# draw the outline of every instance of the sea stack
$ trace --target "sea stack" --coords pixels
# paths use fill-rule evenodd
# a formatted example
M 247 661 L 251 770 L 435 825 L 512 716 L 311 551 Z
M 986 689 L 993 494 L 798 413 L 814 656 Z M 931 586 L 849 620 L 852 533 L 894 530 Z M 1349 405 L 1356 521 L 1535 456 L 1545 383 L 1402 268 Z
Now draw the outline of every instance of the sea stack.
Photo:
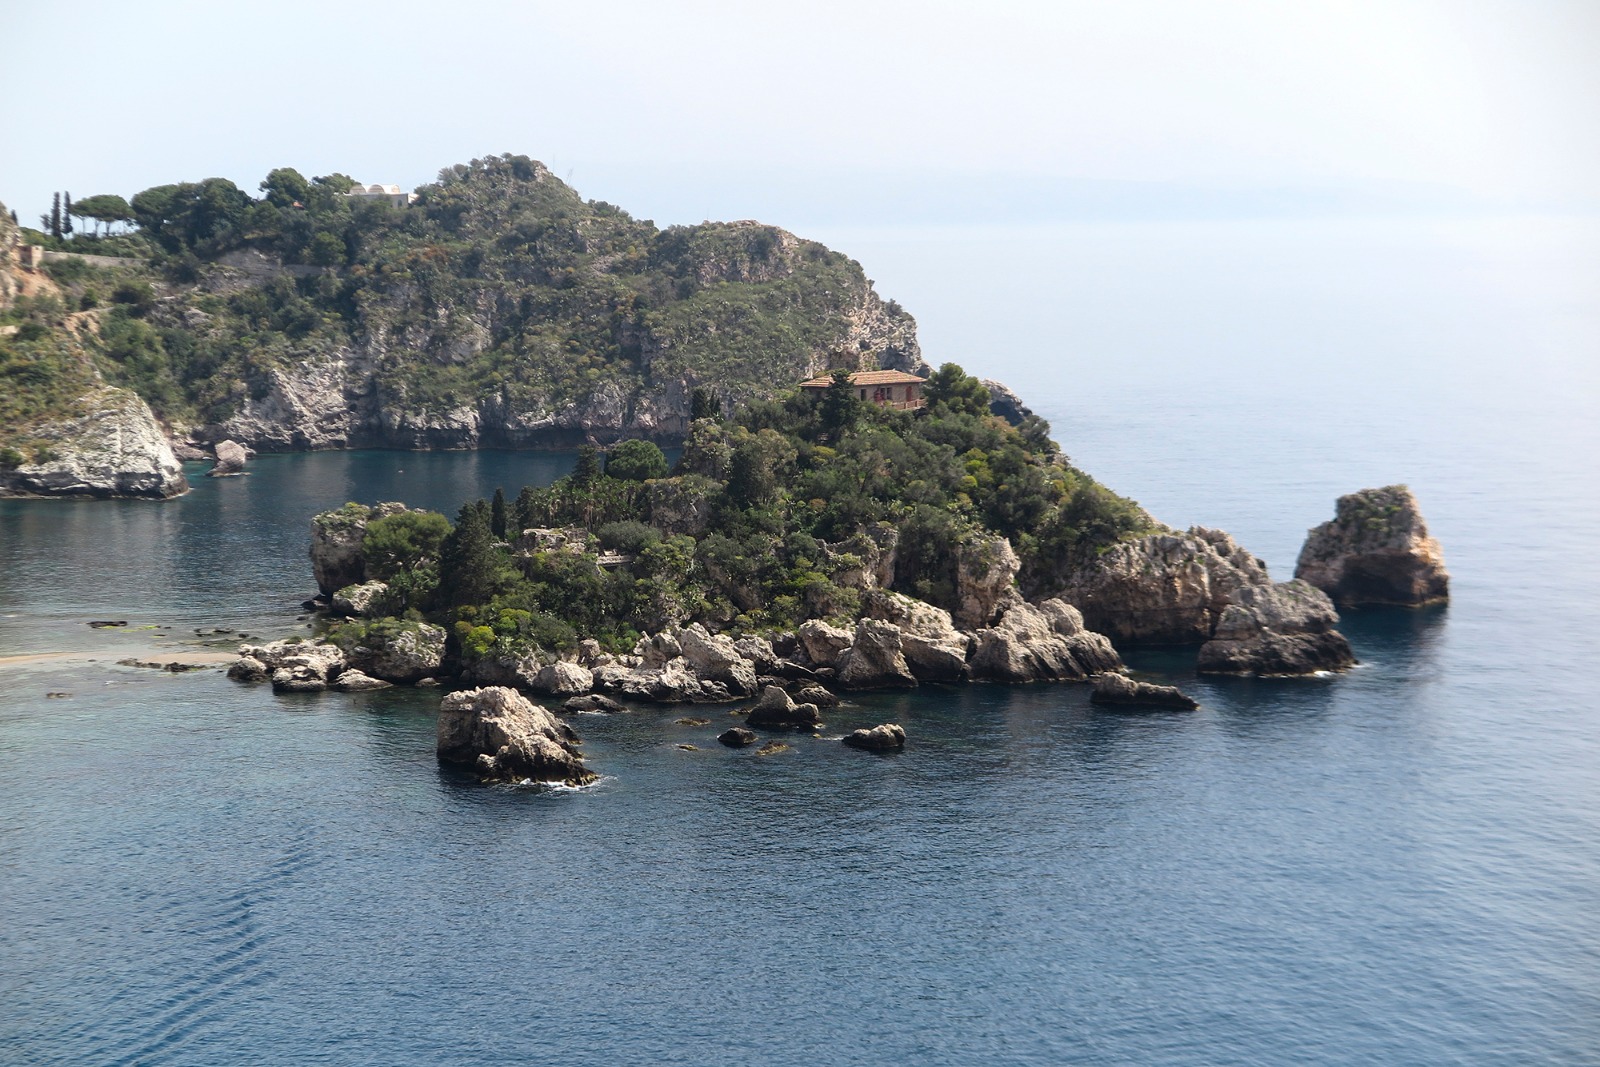
M 1346 607 L 1393 605 L 1412 607 L 1447 601 L 1449 576 L 1445 569 L 1440 544 L 1430 536 L 1413 493 L 1405 485 L 1363 490 L 1338 498 L 1335 518 L 1310 530 L 1297 562 L 1296 577 L 1326 592 L 1336 604 Z

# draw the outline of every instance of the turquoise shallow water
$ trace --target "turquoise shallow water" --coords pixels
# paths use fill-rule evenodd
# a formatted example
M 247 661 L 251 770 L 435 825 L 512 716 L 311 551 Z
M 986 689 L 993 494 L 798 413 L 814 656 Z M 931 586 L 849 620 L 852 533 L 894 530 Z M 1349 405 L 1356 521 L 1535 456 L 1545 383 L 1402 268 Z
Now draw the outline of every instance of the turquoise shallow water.
M 1360 388 L 1311 361 L 1216 378 L 1175 357 L 1166 375 L 1089 373 L 1043 354 L 1003 374 L 1047 413 L 1070 454 L 1172 522 L 1223 525 L 1286 577 L 1305 527 L 1330 515 L 1336 493 L 1401 479 L 1415 486 L 1454 573 L 1454 602 L 1441 611 L 1348 613 L 1343 626 L 1363 663 L 1347 676 L 1293 681 L 1198 680 L 1181 654 L 1147 654 L 1135 664 L 1195 692 L 1204 707 L 1194 715 L 1097 713 L 1082 687 L 974 687 L 866 697 L 830 716 L 828 734 L 894 717 L 912 736 L 904 754 L 879 758 L 804 737 L 773 758 L 721 749 L 711 727 L 676 727 L 681 708 L 577 719 L 602 782 L 583 792 L 485 788 L 433 761 L 433 693 L 279 696 L 204 672 L 174 676 L 114 666 L 129 648 L 195 641 L 194 629 L 289 630 L 311 585 L 305 552 L 308 515 L 347 499 L 401 499 L 451 510 L 463 496 L 555 476 L 570 455 L 365 453 L 261 458 L 248 478 L 206 482 L 171 504 L 0 502 L 0 655 L 79 648 L 97 659 L 0 667 L 0 1063 L 110 1063 L 1259 1064 L 1588 1064 L 1600 1058 L 1600 747 L 1591 683 L 1600 627 L 1600 573 L 1591 559 L 1598 520 L 1592 306 L 1471 301 L 1438 280 L 1416 315 L 1457 325 L 1437 336 L 1465 359 L 1515 333 L 1523 371 L 1427 383 L 1396 340 L 1388 389 Z M 1386 323 L 1351 319 L 1332 339 L 1379 363 Z M 1326 287 L 1287 310 L 1330 318 Z M 171 630 L 90 631 L 91 617 Z

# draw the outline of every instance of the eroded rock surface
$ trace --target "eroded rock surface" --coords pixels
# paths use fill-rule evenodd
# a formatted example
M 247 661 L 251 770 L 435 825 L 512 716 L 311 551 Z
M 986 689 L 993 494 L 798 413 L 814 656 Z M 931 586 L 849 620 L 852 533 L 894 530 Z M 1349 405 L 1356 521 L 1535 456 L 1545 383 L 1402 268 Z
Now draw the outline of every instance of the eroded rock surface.
M 1299 579 L 1288 582 L 1240 589 L 1234 595 L 1236 601 L 1224 609 L 1213 638 L 1200 648 L 1198 668 L 1202 673 L 1272 675 L 1301 675 L 1326 670 L 1342 670 L 1357 662 L 1347 640 L 1333 628 L 1339 619 L 1328 595 Z
M 1085 629 L 1080 614 L 1064 602 L 1054 599 L 1035 606 L 1018 600 L 1008 606 L 994 626 L 975 632 L 970 667 L 973 678 L 1012 683 L 1083 679 L 1102 672 L 1121 668 L 1121 661 L 1105 636 Z
M 75 405 L 86 414 L 30 427 L 26 435 L 37 443 L 23 462 L 15 466 L 0 466 L 0 495 L 74 496 L 106 498 L 129 497 L 171 498 L 190 488 L 168 439 L 145 401 L 129 390 L 106 386 L 95 390 Z
M 1295 576 L 1326 592 L 1335 603 L 1346 606 L 1394 605 L 1417 606 L 1448 600 L 1448 578 L 1438 541 L 1430 536 L 1414 495 L 1407 486 L 1398 485 L 1364 490 L 1338 498 L 1335 518 L 1310 530 L 1299 556 Z
M 245 474 L 245 468 L 248 457 L 248 450 L 242 445 L 230 440 L 223 440 L 214 446 L 215 465 L 206 474 L 210 477 L 226 477 Z
M 841 654 L 836 664 L 838 684 L 847 688 L 887 688 L 916 686 L 917 680 L 912 674 L 902 651 L 902 636 L 900 628 L 892 623 L 871 619 L 863 619 L 858 622 L 850 647 Z
M 533 704 L 510 687 L 487 687 L 448 694 L 441 701 L 437 734 L 437 754 L 440 761 L 471 766 L 486 780 L 563 782 L 572 785 L 588 784 L 596 779 L 577 750 L 572 731 L 542 707 Z

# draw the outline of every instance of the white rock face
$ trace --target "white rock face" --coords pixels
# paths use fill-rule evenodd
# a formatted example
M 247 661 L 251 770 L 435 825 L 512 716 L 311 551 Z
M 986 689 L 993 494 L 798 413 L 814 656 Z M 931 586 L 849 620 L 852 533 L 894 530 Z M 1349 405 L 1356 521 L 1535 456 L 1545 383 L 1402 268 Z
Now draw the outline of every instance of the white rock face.
M 84 400 L 87 415 L 31 428 L 28 436 L 47 444 L 51 458 L 23 463 L 12 470 L 0 469 L 0 495 L 26 495 L 171 498 L 188 491 L 188 482 L 166 436 L 155 419 L 147 403 L 128 390 L 106 386 Z
M 556 717 L 508 687 L 487 687 L 448 694 L 441 702 L 437 731 L 437 754 L 440 761 L 474 766 L 484 777 L 494 780 L 530 780 L 587 784 L 596 778 L 574 746 L 577 737 Z

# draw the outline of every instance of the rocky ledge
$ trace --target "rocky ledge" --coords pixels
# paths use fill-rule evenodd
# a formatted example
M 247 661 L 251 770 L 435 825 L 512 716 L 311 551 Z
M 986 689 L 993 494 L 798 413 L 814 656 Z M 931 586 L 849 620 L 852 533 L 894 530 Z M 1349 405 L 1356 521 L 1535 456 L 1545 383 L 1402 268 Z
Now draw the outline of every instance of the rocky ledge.
M 190 487 L 166 437 L 145 401 L 126 389 L 105 386 L 79 401 L 83 415 L 35 426 L 27 434 L 35 443 L 32 458 L 10 467 L 0 466 L 0 495 L 112 498 L 135 497 L 165 499 L 181 495 Z
M 1448 600 L 1448 579 L 1439 542 L 1430 536 L 1415 498 L 1407 486 L 1398 485 L 1364 490 L 1338 498 L 1335 519 L 1310 529 L 1296 565 L 1296 576 L 1323 591 L 1340 606 L 1398 605 L 1414 607 Z
M 1176 687 L 1139 682 L 1122 675 L 1108 675 L 1097 680 L 1091 695 L 1091 702 L 1099 705 L 1147 706 L 1186 710 L 1196 710 L 1199 704 Z

